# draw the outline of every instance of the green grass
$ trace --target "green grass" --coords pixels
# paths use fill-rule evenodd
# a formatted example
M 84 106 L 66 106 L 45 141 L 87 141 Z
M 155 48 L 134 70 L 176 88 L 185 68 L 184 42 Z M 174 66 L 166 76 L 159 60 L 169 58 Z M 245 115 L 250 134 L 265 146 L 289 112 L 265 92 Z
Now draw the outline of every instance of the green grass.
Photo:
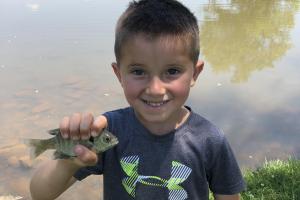
M 290 160 L 284 161 L 280 160 L 268 161 L 260 168 L 254 171 L 249 170 L 244 173 L 244 177 L 247 184 L 247 191 L 242 193 L 243 200 L 300 200 L 300 160 L 288 159 Z
M 300 200 L 300 160 L 290 159 L 286 161 L 278 160 L 270 161 L 266 161 L 263 166 L 255 170 L 248 170 L 243 173 L 243 175 L 247 185 L 247 190 L 241 193 L 242 200 Z M 213 200 L 213 197 L 210 197 L 210 200 Z

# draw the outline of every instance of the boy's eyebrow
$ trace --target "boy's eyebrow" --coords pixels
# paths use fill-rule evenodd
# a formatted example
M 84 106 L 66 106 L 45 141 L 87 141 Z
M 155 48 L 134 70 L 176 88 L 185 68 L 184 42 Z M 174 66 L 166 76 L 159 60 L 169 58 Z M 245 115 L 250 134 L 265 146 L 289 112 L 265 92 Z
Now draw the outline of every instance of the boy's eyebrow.
M 137 63 L 131 63 L 127 65 L 127 66 L 131 68 L 136 67 L 146 67 L 146 65 L 145 64 Z M 181 67 L 184 65 L 181 63 L 169 63 L 171 64 L 166 64 L 165 67 Z
M 144 67 L 146 65 L 139 63 L 132 63 L 128 64 L 128 67 L 136 67 L 137 66 Z
M 170 67 L 181 67 L 183 65 L 179 63 L 171 63 L 165 66 Z

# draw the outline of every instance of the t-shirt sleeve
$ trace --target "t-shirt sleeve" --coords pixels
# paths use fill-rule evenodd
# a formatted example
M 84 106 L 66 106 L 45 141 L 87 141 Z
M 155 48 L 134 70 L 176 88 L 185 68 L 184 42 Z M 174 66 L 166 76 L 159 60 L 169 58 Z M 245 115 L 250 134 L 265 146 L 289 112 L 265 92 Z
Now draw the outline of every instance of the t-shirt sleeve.
M 215 194 L 219 194 L 230 195 L 239 193 L 245 189 L 245 183 L 242 176 L 241 172 L 232 150 L 226 138 L 223 135 L 216 151 L 216 155 L 210 168 L 208 174 L 208 179 L 210 190 Z

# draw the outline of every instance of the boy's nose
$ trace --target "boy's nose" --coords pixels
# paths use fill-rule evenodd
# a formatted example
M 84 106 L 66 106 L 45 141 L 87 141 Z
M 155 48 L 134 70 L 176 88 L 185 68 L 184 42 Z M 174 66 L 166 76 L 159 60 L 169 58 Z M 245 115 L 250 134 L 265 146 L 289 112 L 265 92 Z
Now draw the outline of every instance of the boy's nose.
M 159 77 L 152 77 L 150 81 L 149 82 L 147 89 L 146 87 L 146 92 L 147 94 L 156 95 L 161 95 L 165 94 L 165 89 L 163 81 L 161 81 Z

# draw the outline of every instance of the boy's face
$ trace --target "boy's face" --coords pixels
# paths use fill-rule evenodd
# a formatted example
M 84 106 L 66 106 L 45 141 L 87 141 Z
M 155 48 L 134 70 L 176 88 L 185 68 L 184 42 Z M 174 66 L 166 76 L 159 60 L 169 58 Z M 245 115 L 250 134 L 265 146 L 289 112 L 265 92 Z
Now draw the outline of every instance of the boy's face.
M 190 88 L 195 82 L 203 67 L 203 62 L 199 62 L 195 65 L 191 59 L 185 43 L 180 40 L 169 37 L 163 36 L 153 40 L 148 39 L 142 35 L 135 36 L 122 47 L 122 55 L 119 64 L 113 63 L 112 67 L 122 86 L 128 103 L 134 108 L 137 118 L 145 125 L 155 124 L 157 127 L 160 123 L 166 126 L 176 124 L 182 120 L 183 116 L 183 106 L 189 94 Z

